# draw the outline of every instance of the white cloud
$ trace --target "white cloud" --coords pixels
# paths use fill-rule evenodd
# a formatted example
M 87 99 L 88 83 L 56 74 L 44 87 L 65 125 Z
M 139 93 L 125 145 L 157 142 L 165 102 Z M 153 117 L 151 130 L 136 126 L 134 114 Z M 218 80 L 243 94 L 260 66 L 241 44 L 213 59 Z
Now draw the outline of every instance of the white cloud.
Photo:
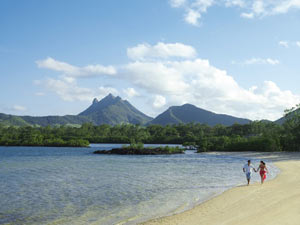
M 188 86 L 184 81 L 179 71 L 174 68 L 169 66 L 167 62 L 141 62 L 137 61 L 128 64 L 125 68 L 127 72 L 125 78 L 129 80 L 134 84 L 139 86 L 146 90 L 157 92 L 166 93 L 172 93 L 175 91 L 176 93 L 180 92 L 184 92 L 188 87 Z
M 245 18 L 250 19 L 254 18 L 254 14 L 252 13 L 241 13 L 241 17 Z
M 157 58 L 161 58 L 166 59 L 172 57 L 192 58 L 196 56 L 196 51 L 192 46 L 186 45 L 179 43 L 174 43 L 166 44 L 162 42 L 160 42 L 155 45 L 152 46 L 148 44 L 140 44 L 134 47 L 128 48 L 127 50 L 127 54 L 130 59 L 137 60 L 153 59 Z
M 237 6 L 242 8 L 246 6 L 245 2 L 243 1 L 245 0 L 225 0 L 225 5 L 226 7 L 230 7 Z
M 265 14 L 265 8 L 264 1 L 260 0 L 255 0 L 253 3 L 252 9 L 254 13 L 254 14 L 258 15 Z
M 44 84 L 48 90 L 52 91 L 65 101 L 92 101 L 92 99 L 97 96 L 96 95 L 91 89 L 87 88 L 83 88 L 78 86 L 76 81 L 75 81 L 71 83 L 63 80 L 50 78 L 46 80 Z
M 153 107 L 158 108 L 160 108 L 166 104 L 166 98 L 160 95 L 156 95 L 154 98 L 153 105 Z
M 26 107 L 19 105 L 14 105 L 12 108 L 13 111 L 26 111 L 27 110 Z
M 171 6 L 175 8 L 177 8 L 183 6 L 186 2 L 186 0 L 171 0 L 169 1 Z
M 129 62 L 124 68 L 125 72 L 122 77 L 134 85 L 147 92 L 149 96 L 156 96 L 153 102 L 153 108 L 165 108 L 172 105 L 178 105 L 186 103 L 196 104 L 199 107 L 219 113 L 223 113 L 253 119 L 276 119 L 282 116 L 284 109 L 292 106 L 300 102 L 300 96 L 296 95 L 289 91 L 281 90 L 273 81 L 266 81 L 260 85 L 254 85 L 249 90 L 242 87 L 236 82 L 232 76 L 228 75 L 226 71 L 219 69 L 211 65 L 208 60 L 196 58 L 189 60 L 175 60 L 163 61 L 159 60 Z M 261 59 L 257 58 L 247 63 L 259 63 L 275 65 L 280 62 L 275 59 Z
M 96 92 L 96 96 L 100 98 L 102 98 L 108 95 L 109 94 L 117 95 L 119 94 L 118 90 L 115 89 L 115 88 L 107 86 L 101 86 L 101 88 L 100 86 Z
M 24 106 L 16 104 L 14 105 L 6 106 L 8 105 L 2 105 L 1 103 L 0 108 L 0 110 L 6 112 L 6 113 L 17 114 L 22 114 L 22 113 L 27 111 L 27 108 Z
M 200 19 L 202 14 L 207 12 L 207 9 L 212 6 L 215 2 L 212 0 L 195 0 L 191 2 L 189 6 L 185 8 L 186 13 L 184 17 L 184 20 L 188 23 L 192 25 L 197 26 L 199 25 L 199 19 Z
M 278 45 L 279 43 L 279 45 L 284 47 L 287 48 L 289 47 L 289 45 L 288 41 L 279 41 Z
M 300 9 L 300 0 L 250 0 L 252 1 L 247 1 L 252 3 L 252 10 L 250 7 L 251 12 L 256 16 L 267 16 L 281 14 L 287 13 L 292 9 Z M 251 4 L 248 3 L 248 9 Z
M 132 98 L 132 97 L 139 96 L 139 93 L 133 88 L 125 88 L 127 89 L 123 89 L 124 94 L 125 93 L 127 97 Z
M 185 17 L 185 21 L 190 24 L 193 25 L 197 26 L 198 24 L 198 19 L 201 18 L 201 14 L 197 11 L 192 9 L 189 9 L 186 14 Z
M 206 12 L 209 7 L 211 6 L 215 3 L 214 0 L 194 0 L 191 5 L 194 8 L 198 9 L 198 11 L 202 12 Z
M 241 64 L 246 65 L 261 64 L 263 64 L 276 65 L 280 63 L 279 60 L 275 59 L 267 58 L 266 59 L 260 58 L 253 58 L 251 59 L 246 60 Z
M 182 8 L 185 12 L 184 18 L 186 22 L 195 26 L 199 25 L 199 20 L 203 14 L 207 12 L 209 8 L 214 6 L 223 7 L 234 7 L 242 10 L 241 17 L 245 18 L 250 19 L 257 17 L 261 17 L 274 15 L 287 13 L 293 9 L 300 9 L 300 0 L 191 0 L 187 1 L 175 0 L 168 1 L 172 7 L 178 8 Z
M 35 80 L 32 82 L 36 85 L 42 85 L 48 90 L 55 93 L 57 95 L 64 101 L 92 101 L 92 99 L 96 97 L 101 98 L 105 97 L 108 93 L 117 94 L 118 92 L 115 88 L 102 86 L 96 89 L 87 88 L 79 86 L 77 82 L 77 78 L 94 76 L 104 74 L 113 75 L 117 74 L 115 68 L 111 66 L 105 67 L 101 65 L 90 65 L 83 67 L 77 67 L 67 63 L 58 61 L 52 58 L 48 58 L 44 60 L 35 61 L 39 68 L 44 68 L 56 71 L 62 72 L 58 79 L 49 78 L 43 81 L 41 80 Z M 41 96 L 46 93 L 39 92 L 35 94 Z
M 288 90 L 281 90 L 278 85 L 271 81 L 266 81 L 261 84 L 253 84 L 251 88 L 245 88 L 239 85 L 236 80 L 225 71 L 212 66 L 208 60 L 197 58 L 193 58 L 197 54 L 194 48 L 189 46 L 193 53 L 183 54 L 187 57 L 178 57 L 179 54 L 173 44 L 163 43 L 155 45 L 138 45 L 127 50 L 129 58 L 133 60 L 121 67 L 119 73 L 113 76 L 132 87 L 122 90 L 128 97 L 137 95 L 136 89 L 140 90 L 145 98 L 145 102 L 151 101 L 150 108 L 158 113 L 172 105 L 180 105 L 186 103 L 190 103 L 202 108 L 213 111 L 217 113 L 225 113 L 230 115 L 254 119 L 276 119 L 282 116 L 284 109 L 289 108 L 300 102 L 300 96 L 294 94 Z M 113 87 L 104 86 L 94 89 L 82 87 L 77 84 L 76 77 L 71 76 L 71 78 L 65 74 L 56 79 L 48 79 L 45 81 L 34 82 L 38 84 L 42 83 L 47 89 L 55 93 L 61 98 L 66 101 L 91 101 L 95 97 L 101 98 L 109 93 L 118 94 L 118 91 Z M 260 58 L 253 58 L 246 63 L 251 64 L 257 63 L 275 65 L 279 63 L 279 60 L 268 58 L 264 59 Z M 158 51 L 154 46 L 162 46 L 169 50 Z M 142 47 L 146 47 L 146 51 L 136 51 Z M 176 43 L 176 45 L 185 48 L 184 44 Z M 108 76 L 107 79 L 112 79 L 112 76 Z M 160 47 L 157 49 L 165 49 Z
M 78 73 L 78 68 L 67 63 L 58 61 L 50 57 L 46 58 L 48 59 L 41 60 L 37 60 L 36 63 L 37 64 L 39 68 L 45 68 L 57 71 L 66 73 L 67 74 L 73 74 Z
M 110 93 L 116 95 L 118 94 L 118 92 L 115 88 L 107 86 L 101 86 L 95 89 L 81 87 L 78 85 L 76 80 L 71 81 L 69 80 L 65 80 L 64 77 L 61 79 L 57 79 L 49 78 L 41 82 L 40 85 L 43 85 L 47 90 L 52 92 L 59 96 L 62 100 L 71 102 L 76 101 L 85 101 L 90 102 L 96 97 L 101 99 Z M 37 95 L 44 95 L 44 93 L 40 93 Z
M 77 80 L 73 77 L 71 77 L 63 75 L 59 77 L 61 78 L 61 79 L 68 83 L 75 83 L 76 81 Z
M 99 75 L 103 74 L 112 75 L 116 74 L 116 69 L 112 66 L 93 65 L 88 65 L 80 69 L 82 72 L 83 76 L 95 75 Z
M 37 64 L 39 68 L 44 68 L 60 72 L 67 76 L 74 77 L 88 77 L 100 75 L 104 74 L 111 75 L 117 74 L 116 73 L 116 69 L 112 66 L 92 65 L 88 65 L 84 67 L 79 67 L 71 65 L 65 62 L 58 61 L 50 57 L 46 58 L 48 59 L 41 60 L 37 60 L 36 63 Z
M 275 1 L 279 3 L 277 4 L 275 4 L 273 10 L 272 8 L 272 13 L 275 14 L 280 14 L 287 13 L 289 10 L 294 9 L 300 9 L 300 0 L 281 0 L 279 1 Z
M 292 41 L 294 42 L 290 41 L 281 41 L 278 43 L 281 47 L 282 46 L 286 48 L 289 48 L 290 46 L 293 47 L 295 46 L 300 47 L 300 41 Z

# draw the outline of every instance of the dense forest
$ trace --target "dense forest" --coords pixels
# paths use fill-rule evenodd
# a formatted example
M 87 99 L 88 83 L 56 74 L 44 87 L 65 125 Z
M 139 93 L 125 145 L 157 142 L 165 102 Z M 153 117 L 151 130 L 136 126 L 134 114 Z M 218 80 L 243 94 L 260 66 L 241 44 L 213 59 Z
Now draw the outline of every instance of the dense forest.
M 292 109 L 286 111 L 285 122 L 281 125 L 272 122 L 256 121 L 244 125 L 236 124 L 229 126 L 217 125 L 213 127 L 206 125 L 193 123 L 185 124 L 160 126 L 162 125 L 150 125 L 146 127 L 138 125 L 125 124 L 112 126 L 108 125 L 104 125 L 96 126 L 89 123 L 83 124 L 80 128 L 64 126 L 56 127 L 33 127 L 29 126 L 25 127 L 11 127 L 0 126 L 0 145 L 11 146 L 87 146 L 91 143 L 151 143 L 182 144 L 196 147 L 200 151 L 300 151 L 300 121 L 299 104 L 298 110 Z

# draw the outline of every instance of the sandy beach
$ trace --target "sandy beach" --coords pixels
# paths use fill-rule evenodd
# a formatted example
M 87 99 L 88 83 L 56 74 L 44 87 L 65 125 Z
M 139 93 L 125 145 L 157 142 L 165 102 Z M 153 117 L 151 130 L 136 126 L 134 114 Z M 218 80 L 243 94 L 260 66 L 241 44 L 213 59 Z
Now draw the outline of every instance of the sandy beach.
M 260 158 L 265 159 L 272 160 L 277 167 L 281 169 L 281 173 L 273 180 L 268 181 L 262 185 L 257 183 L 246 186 L 241 186 L 231 189 L 216 197 L 199 205 L 192 209 L 179 214 L 152 220 L 142 223 L 144 225 L 251 225 L 255 224 L 260 225 L 300 225 L 300 153 L 279 153 L 277 154 L 267 154 Z

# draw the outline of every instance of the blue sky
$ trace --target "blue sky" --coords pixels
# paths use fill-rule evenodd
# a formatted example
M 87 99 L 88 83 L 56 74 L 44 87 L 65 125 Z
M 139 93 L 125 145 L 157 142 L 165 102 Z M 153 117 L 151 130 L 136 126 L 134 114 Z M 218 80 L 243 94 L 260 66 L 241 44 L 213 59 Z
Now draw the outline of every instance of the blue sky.
M 300 0 L 137 0 L 123 1 L 119 0 L 99 1 L 94 0 L 82 1 L 69 0 L 33 1 L 2 0 L 0 4 L 0 89 L 0 112 L 19 115 L 54 115 L 77 114 L 89 106 L 94 97 L 101 99 L 110 92 L 128 100 L 136 107 L 148 115 L 155 116 L 172 105 L 191 103 L 199 107 L 219 113 L 224 113 L 252 119 L 278 119 L 285 109 L 300 103 L 299 77 L 300 65 Z

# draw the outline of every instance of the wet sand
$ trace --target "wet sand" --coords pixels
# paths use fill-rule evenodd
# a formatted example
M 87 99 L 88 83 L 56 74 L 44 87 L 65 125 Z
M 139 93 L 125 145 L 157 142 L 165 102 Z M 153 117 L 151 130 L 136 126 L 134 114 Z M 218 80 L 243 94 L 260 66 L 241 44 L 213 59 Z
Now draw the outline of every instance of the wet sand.
M 197 206 L 192 209 L 179 214 L 156 219 L 141 224 L 146 225 L 251 225 L 255 224 L 274 225 L 296 225 L 300 224 L 300 153 L 271 153 L 259 158 L 266 158 L 273 161 L 276 166 L 281 169 L 281 173 L 273 180 L 265 182 L 263 185 L 256 183 L 249 186 L 241 186 L 231 189 L 216 197 Z

